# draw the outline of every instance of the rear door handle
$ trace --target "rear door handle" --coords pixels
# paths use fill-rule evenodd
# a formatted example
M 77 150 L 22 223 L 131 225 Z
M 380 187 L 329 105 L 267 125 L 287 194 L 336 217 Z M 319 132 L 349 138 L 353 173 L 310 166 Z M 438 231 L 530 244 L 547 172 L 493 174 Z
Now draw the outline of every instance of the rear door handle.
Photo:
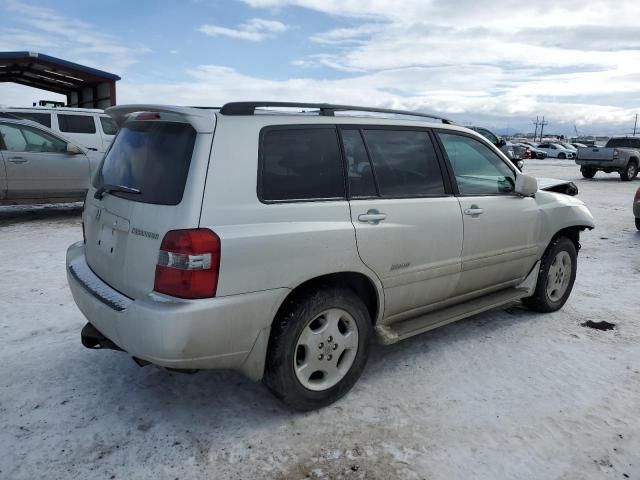
M 9 162 L 14 163 L 24 163 L 28 160 L 22 157 L 17 156 L 15 157 L 9 157 L 8 160 Z
M 464 210 L 464 214 L 467 215 L 471 215 L 469 216 L 475 217 L 482 214 L 484 210 L 476 205 L 472 205 L 471 207 Z
M 374 225 L 386 219 L 386 214 L 382 213 L 375 209 L 369 209 L 366 214 L 361 214 L 357 217 L 360 222 L 372 224 Z

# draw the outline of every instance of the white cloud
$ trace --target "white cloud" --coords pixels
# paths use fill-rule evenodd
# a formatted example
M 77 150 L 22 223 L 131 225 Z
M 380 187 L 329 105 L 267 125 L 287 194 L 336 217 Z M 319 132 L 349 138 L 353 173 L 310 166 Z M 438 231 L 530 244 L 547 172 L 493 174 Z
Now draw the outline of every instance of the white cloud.
M 495 85 L 505 81 L 505 72 L 498 67 L 454 66 L 428 68 L 419 67 L 362 74 L 354 77 L 332 80 L 320 80 L 306 77 L 283 80 L 271 80 L 242 74 L 232 68 L 216 65 L 203 65 L 189 71 L 190 80 L 177 84 L 122 84 L 118 97 L 124 103 L 166 103 L 182 105 L 221 105 L 229 101 L 252 99 L 313 102 L 328 102 L 434 112 L 464 123 L 484 123 L 490 126 L 502 127 L 508 124 L 526 129 L 530 119 L 543 112 L 554 121 L 549 128 L 570 132 L 574 125 L 590 127 L 599 131 L 611 131 L 612 125 L 625 125 L 636 112 L 631 108 L 580 102 L 562 102 L 540 99 L 529 93 L 512 94 L 508 92 L 498 95 L 491 93 Z
M 282 33 L 289 29 L 288 26 L 278 21 L 257 18 L 253 18 L 239 25 L 235 28 L 231 28 L 208 24 L 201 25 L 197 30 L 209 36 L 224 36 L 236 39 L 256 42 L 264 40 L 273 36 L 278 33 Z

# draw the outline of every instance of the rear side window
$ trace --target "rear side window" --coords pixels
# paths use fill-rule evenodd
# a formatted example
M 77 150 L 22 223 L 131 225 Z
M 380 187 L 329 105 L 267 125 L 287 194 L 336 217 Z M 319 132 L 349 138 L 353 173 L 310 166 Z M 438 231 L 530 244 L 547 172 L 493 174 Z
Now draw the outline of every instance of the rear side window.
M 109 117 L 99 117 L 103 132 L 107 135 L 114 135 L 117 133 L 118 129 L 117 125 L 114 120 Z
M 634 138 L 615 138 L 609 140 L 606 145 L 606 148 L 640 148 L 640 139 Z
M 426 131 L 384 130 L 368 130 L 363 131 L 377 180 L 380 196 L 385 197 L 430 196 L 444 195 L 444 184 L 434 148 L 429 135 Z
M 140 195 L 113 191 L 112 195 L 119 196 L 134 201 L 163 205 L 177 205 L 182 199 L 197 133 L 189 123 L 150 121 L 132 121 L 125 124 L 119 132 L 114 141 L 94 179 L 94 185 L 97 189 L 104 185 L 124 186 L 141 190 Z
M 336 130 L 332 128 L 281 128 L 264 130 L 261 151 L 261 170 L 259 192 L 262 200 L 269 201 L 324 199 L 345 198 L 345 190 L 341 159 Z
M 61 114 L 57 113 L 59 128 L 61 132 L 70 133 L 79 133 L 92 134 L 96 133 L 96 128 L 93 116 L 87 115 L 81 115 Z
M 13 114 L 20 118 L 36 122 L 51 129 L 51 114 L 46 113 L 26 112 L 16 112 Z

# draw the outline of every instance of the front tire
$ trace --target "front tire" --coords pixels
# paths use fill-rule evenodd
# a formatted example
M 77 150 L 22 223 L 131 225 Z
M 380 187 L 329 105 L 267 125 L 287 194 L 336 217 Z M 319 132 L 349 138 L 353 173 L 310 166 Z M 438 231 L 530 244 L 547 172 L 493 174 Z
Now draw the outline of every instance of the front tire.
M 588 179 L 592 179 L 596 175 L 597 171 L 596 169 L 590 168 L 582 168 L 581 171 L 583 177 Z
M 638 166 L 635 162 L 631 161 L 627 165 L 624 170 L 620 173 L 620 177 L 622 181 L 630 181 L 634 179 L 638 174 Z
M 577 250 L 573 242 L 568 237 L 558 237 L 549 245 L 542 258 L 535 292 L 532 296 L 522 300 L 525 305 L 535 311 L 545 313 L 557 311 L 565 304 L 570 295 L 575 281 L 577 262 Z
M 566 159 L 566 155 L 563 153 L 559 153 L 557 157 L 559 159 Z
M 288 300 L 273 325 L 265 369 L 264 382 L 274 395 L 294 409 L 303 411 L 321 408 L 334 402 L 346 394 L 354 385 L 363 371 L 368 358 L 372 336 L 372 323 L 368 310 L 360 298 L 351 290 L 325 287 L 295 299 Z
M 635 220 L 635 224 L 637 229 L 640 230 L 640 218 L 637 218 L 636 216 Z

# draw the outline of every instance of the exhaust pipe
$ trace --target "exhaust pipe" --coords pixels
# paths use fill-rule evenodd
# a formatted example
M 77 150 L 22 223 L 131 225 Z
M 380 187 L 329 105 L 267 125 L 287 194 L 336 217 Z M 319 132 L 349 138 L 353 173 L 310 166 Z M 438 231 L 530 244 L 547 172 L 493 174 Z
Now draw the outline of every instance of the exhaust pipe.
M 81 332 L 81 342 L 86 348 L 93 349 L 110 349 L 119 351 L 123 351 L 123 349 L 99 332 L 92 324 L 88 323 L 83 328 Z

